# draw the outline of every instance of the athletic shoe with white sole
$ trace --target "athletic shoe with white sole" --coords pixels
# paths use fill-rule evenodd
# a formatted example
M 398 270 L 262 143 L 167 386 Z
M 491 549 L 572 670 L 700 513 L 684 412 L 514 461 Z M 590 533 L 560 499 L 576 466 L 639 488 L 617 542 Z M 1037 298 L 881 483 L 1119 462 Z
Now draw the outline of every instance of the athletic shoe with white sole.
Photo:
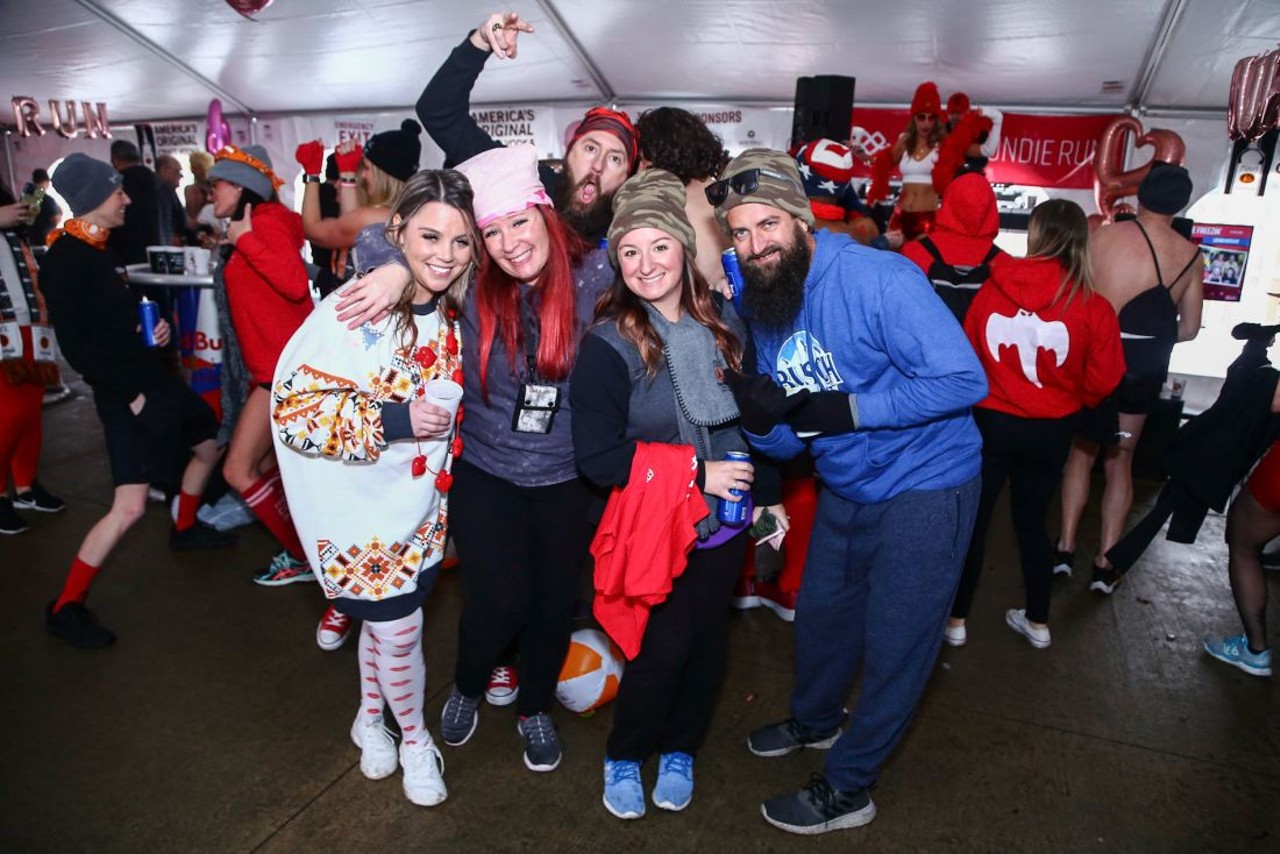
M 452 747 L 458 747 L 466 743 L 474 733 L 478 724 L 478 714 L 479 698 L 466 698 L 455 686 L 442 711 L 441 732 L 445 744 Z
M 253 581 L 259 585 L 271 587 L 288 585 L 294 583 L 316 581 L 315 576 L 307 563 L 296 560 L 286 551 L 281 551 L 274 556 L 266 569 L 254 575 Z
M 509 705 L 517 699 L 519 690 L 518 673 L 515 667 L 507 666 L 498 666 L 492 670 L 485 694 L 486 701 L 491 705 L 500 707 Z
M 964 624 L 958 625 L 947 625 L 944 629 L 944 634 L 943 639 L 945 644 L 952 647 L 963 647 L 967 642 L 967 630 Z
M 377 780 L 390 776 L 397 769 L 397 758 L 396 745 L 392 735 L 385 726 L 383 717 L 379 715 L 370 715 L 362 708 L 353 722 L 350 735 L 353 742 L 361 751 L 360 769 L 368 779 Z
M 1011 609 L 1006 612 L 1006 623 L 1012 629 L 1025 637 L 1032 646 L 1038 649 L 1047 648 L 1051 643 L 1051 635 L 1048 627 L 1038 628 L 1031 626 L 1026 617 L 1024 609 Z
M 1271 676 L 1271 650 L 1267 649 L 1256 653 L 1251 650 L 1244 635 L 1228 637 L 1210 635 L 1204 638 L 1204 649 L 1210 655 L 1251 675 L 1262 677 Z
M 811 777 L 810 783 L 798 792 L 771 798 L 761 805 L 762 815 L 769 824 L 792 833 L 804 835 L 817 835 L 834 830 L 854 828 L 868 824 L 875 818 L 876 808 L 865 788 L 852 791 L 839 791 L 832 788 L 823 775 L 815 773 Z
M 16 492 L 13 503 L 18 508 L 40 512 L 54 513 L 63 511 L 66 505 L 63 499 L 53 495 L 46 490 L 36 480 L 27 491 Z
M 604 783 L 603 804 L 608 812 L 618 818 L 626 820 L 643 817 L 646 808 L 640 773 L 640 763 L 632 760 L 611 760 L 606 757 L 603 765 Z
M 828 731 L 814 730 L 791 717 L 780 722 L 764 726 L 752 732 L 748 738 L 748 747 L 753 754 L 764 757 L 777 757 L 787 755 L 803 748 L 828 749 L 837 741 L 841 734 L 839 726 Z
M 447 797 L 447 789 L 443 778 L 444 760 L 439 750 L 433 742 L 413 744 L 401 744 L 399 751 L 400 764 L 403 769 L 403 789 L 407 798 L 417 806 L 434 806 L 444 801 Z
M 353 618 L 338 611 L 332 604 L 326 611 L 317 627 L 316 634 L 317 645 L 324 651 L 334 651 L 341 647 L 349 636 L 353 622 Z

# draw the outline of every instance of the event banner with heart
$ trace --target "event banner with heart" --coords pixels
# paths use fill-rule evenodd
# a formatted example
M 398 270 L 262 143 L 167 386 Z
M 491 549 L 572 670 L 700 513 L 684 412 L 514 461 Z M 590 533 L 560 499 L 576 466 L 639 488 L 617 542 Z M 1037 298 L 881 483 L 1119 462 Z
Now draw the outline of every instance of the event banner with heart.
M 1004 113 L 1003 129 L 997 154 L 989 163 L 987 173 L 992 182 L 1063 189 L 1091 189 L 1094 181 L 1093 165 L 1099 136 L 1117 116 L 1113 114 L 1097 115 L 1043 115 Z M 909 117 L 908 111 L 856 107 L 853 111 L 854 140 L 872 155 L 893 144 L 906 127 Z M 1139 158 L 1147 161 L 1149 152 L 1139 152 Z

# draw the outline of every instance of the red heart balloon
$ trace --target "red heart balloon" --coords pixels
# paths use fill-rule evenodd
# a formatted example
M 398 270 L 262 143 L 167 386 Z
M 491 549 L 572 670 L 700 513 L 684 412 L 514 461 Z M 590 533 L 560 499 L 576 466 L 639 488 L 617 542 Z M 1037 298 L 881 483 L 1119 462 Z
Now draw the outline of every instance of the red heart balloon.
M 259 13 L 271 5 L 274 0 L 226 0 L 227 4 L 233 9 L 243 16 L 252 20 L 252 15 Z
M 1151 162 L 1130 170 L 1123 170 L 1127 149 L 1127 135 L 1133 134 L 1135 148 L 1150 146 L 1155 150 L 1152 159 L 1182 165 L 1185 159 L 1185 145 L 1179 134 L 1165 129 L 1153 129 L 1144 133 L 1142 125 L 1137 118 L 1129 116 L 1116 116 L 1099 135 L 1094 162 L 1094 192 L 1099 211 L 1109 223 L 1119 211 L 1116 204 L 1119 199 L 1136 195 L 1139 185 L 1151 167 Z

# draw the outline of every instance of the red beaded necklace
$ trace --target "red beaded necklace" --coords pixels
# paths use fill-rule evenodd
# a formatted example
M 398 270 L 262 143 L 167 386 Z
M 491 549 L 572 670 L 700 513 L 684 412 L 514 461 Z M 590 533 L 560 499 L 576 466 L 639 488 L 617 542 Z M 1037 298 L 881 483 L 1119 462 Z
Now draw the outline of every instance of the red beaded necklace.
M 414 349 L 410 358 L 420 367 L 419 383 L 416 390 L 416 397 L 424 397 L 426 381 L 440 378 L 449 365 L 455 366 L 448 378 L 459 385 L 463 385 L 463 374 L 459 352 L 459 343 L 456 331 L 456 310 L 448 308 L 446 315 L 448 321 L 441 323 L 435 342 Z M 455 433 L 445 460 L 440 470 L 430 472 L 436 475 L 435 486 L 442 493 L 447 493 L 451 487 L 453 479 L 449 470 L 451 461 L 461 456 L 463 448 L 461 436 Z M 415 479 L 429 472 L 426 455 L 422 453 L 420 442 L 415 438 L 418 453 L 411 462 L 411 473 Z M 464 407 L 459 404 L 454 425 L 455 432 L 464 419 Z

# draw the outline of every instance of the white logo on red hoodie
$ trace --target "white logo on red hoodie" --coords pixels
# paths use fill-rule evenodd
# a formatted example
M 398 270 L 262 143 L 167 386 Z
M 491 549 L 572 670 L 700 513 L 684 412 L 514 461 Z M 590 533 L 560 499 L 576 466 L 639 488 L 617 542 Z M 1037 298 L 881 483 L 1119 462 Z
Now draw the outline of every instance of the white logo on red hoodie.
M 994 361 L 1000 362 L 999 347 L 1013 347 L 1017 349 L 1022 371 L 1027 380 L 1039 388 L 1043 387 L 1037 372 L 1037 357 L 1039 349 L 1054 352 L 1057 368 L 1063 365 L 1069 352 L 1070 338 L 1066 324 L 1059 321 L 1044 321 L 1032 312 L 1020 309 L 1014 316 L 1005 316 L 994 312 L 988 317 L 985 333 L 985 342 Z

